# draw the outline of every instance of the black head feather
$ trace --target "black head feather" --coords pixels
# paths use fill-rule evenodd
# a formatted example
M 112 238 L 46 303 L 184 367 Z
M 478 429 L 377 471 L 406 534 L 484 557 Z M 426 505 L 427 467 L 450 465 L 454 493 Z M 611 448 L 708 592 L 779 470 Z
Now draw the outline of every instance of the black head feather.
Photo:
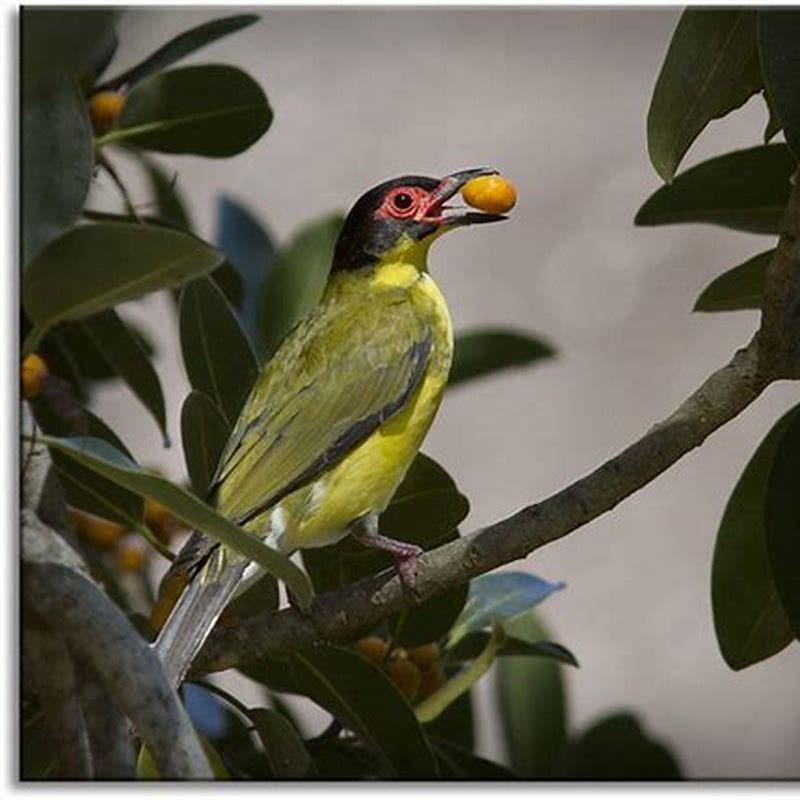
M 430 193 L 439 185 L 440 181 L 430 177 L 410 175 L 389 180 L 369 190 L 358 199 L 348 214 L 336 245 L 331 272 L 354 270 L 373 265 L 387 252 L 393 248 L 404 234 L 416 239 L 421 239 L 435 231 L 437 226 L 429 222 L 376 216 L 387 194 L 397 187 L 418 187 Z

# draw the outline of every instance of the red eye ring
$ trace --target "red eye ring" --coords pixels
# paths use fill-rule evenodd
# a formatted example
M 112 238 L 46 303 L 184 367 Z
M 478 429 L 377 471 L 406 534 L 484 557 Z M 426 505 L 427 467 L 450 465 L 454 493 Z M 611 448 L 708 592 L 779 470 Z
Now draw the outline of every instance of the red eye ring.
M 384 204 L 385 213 L 397 219 L 406 219 L 414 216 L 418 211 L 422 201 L 426 195 L 424 191 L 416 187 L 398 187 L 392 190 L 386 197 Z

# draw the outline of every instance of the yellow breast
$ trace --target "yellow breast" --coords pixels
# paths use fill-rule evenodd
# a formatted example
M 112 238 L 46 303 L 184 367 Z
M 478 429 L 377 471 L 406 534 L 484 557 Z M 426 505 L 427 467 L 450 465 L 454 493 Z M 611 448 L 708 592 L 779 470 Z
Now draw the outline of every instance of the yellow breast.
M 432 278 L 412 264 L 398 262 L 385 264 L 372 274 L 370 291 L 395 290 L 400 288 L 407 292 L 416 309 L 425 319 L 432 333 L 432 347 L 427 367 L 418 387 L 405 406 L 336 466 L 312 484 L 285 498 L 273 512 L 273 521 L 280 524 L 282 536 L 275 542 L 283 551 L 324 546 L 345 537 L 350 522 L 368 514 L 383 511 L 390 501 L 417 453 L 438 409 L 446 384 L 452 358 L 453 346 L 452 324 L 444 298 Z

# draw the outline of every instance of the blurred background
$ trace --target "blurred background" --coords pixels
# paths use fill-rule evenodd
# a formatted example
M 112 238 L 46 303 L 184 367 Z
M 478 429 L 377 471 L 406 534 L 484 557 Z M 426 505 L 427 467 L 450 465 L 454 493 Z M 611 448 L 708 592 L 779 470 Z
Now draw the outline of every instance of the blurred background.
M 253 148 L 231 160 L 171 156 L 161 162 L 174 172 L 201 235 L 214 242 L 218 196 L 224 192 L 251 209 L 282 243 L 308 219 L 348 207 L 367 187 L 407 172 L 437 176 L 466 166 L 493 165 L 515 182 L 520 199 L 509 223 L 449 235 L 432 250 L 431 270 L 445 292 L 457 329 L 498 323 L 541 335 L 558 349 L 557 359 L 483 380 L 449 392 L 424 448 L 451 473 L 473 506 L 464 531 L 489 523 L 563 487 L 618 451 L 664 416 L 750 337 L 758 319 L 753 311 L 709 316 L 690 313 L 696 297 L 715 275 L 772 245 L 768 238 L 699 225 L 637 230 L 631 220 L 642 201 L 660 184 L 646 154 L 645 123 L 649 98 L 680 9 L 295 9 L 261 9 L 262 22 L 191 57 L 187 63 L 227 62 L 245 68 L 266 90 L 276 115 L 271 130 Z M 725 502 L 744 465 L 774 420 L 796 399 L 796 387 L 778 385 L 699 449 L 630 500 L 584 529 L 513 566 L 568 584 L 541 612 L 555 639 L 574 650 L 582 669 L 566 671 L 571 726 L 582 728 L 602 714 L 624 708 L 635 711 L 653 736 L 670 745 L 690 778 L 798 777 L 800 714 L 787 697 L 800 696 L 797 646 L 739 674 L 724 664 L 714 637 L 709 587 L 713 542 Z M 96 411 L 114 426 L 138 460 L 179 479 L 184 475 L 178 412 L 188 387 L 178 349 L 177 321 L 165 292 L 121 310 L 144 327 L 158 347 L 156 366 L 165 387 L 173 446 L 166 451 L 152 422 L 123 385 L 98 391 Z M 193 11 L 148 8 L 124 13 L 113 71 L 121 71 L 188 27 L 220 15 L 216 9 Z M 710 126 L 689 153 L 683 169 L 714 154 L 759 143 L 766 119 L 763 102 L 756 96 L 742 111 Z M 502 756 L 498 722 L 490 716 L 491 680 L 478 686 L 479 751 L 493 759 Z M 93 184 L 90 206 L 116 207 L 116 189 L 104 176 Z M 119 163 L 135 201 L 146 201 L 149 190 L 132 164 Z M 314 731 L 325 724 L 321 715 L 306 717 Z M 258 691 L 239 682 L 237 694 Z

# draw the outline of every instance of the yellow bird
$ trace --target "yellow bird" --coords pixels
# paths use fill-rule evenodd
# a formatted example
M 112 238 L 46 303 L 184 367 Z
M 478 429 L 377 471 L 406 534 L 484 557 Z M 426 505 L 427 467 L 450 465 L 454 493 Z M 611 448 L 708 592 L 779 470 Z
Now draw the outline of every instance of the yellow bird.
M 364 194 L 350 210 L 338 240 L 326 289 L 319 306 L 290 332 L 255 382 L 221 458 L 209 494 L 218 511 L 284 553 L 332 544 L 351 534 L 363 545 L 389 552 L 405 585 L 413 585 L 420 548 L 379 535 L 378 516 L 386 508 L 415 457 L 438 409 L 448 377 L 453 351 L 452 323 L 443 295 L 427 271 L 427 254 L 432 243 L 443 233 L 457 227 L 506 219 L 500 214 L 449 208 L 447 204 L 472 178 L 498 174 L 489 168 L 461 171 L 440 179 L 408 175 L 381 184 Z M 170 678 L 178 684 L 230 598 L 259 576 L 245 559 L 195 531 L 163 580 L 152 620 L 156 626 L 169 614 L 155 645 Z

